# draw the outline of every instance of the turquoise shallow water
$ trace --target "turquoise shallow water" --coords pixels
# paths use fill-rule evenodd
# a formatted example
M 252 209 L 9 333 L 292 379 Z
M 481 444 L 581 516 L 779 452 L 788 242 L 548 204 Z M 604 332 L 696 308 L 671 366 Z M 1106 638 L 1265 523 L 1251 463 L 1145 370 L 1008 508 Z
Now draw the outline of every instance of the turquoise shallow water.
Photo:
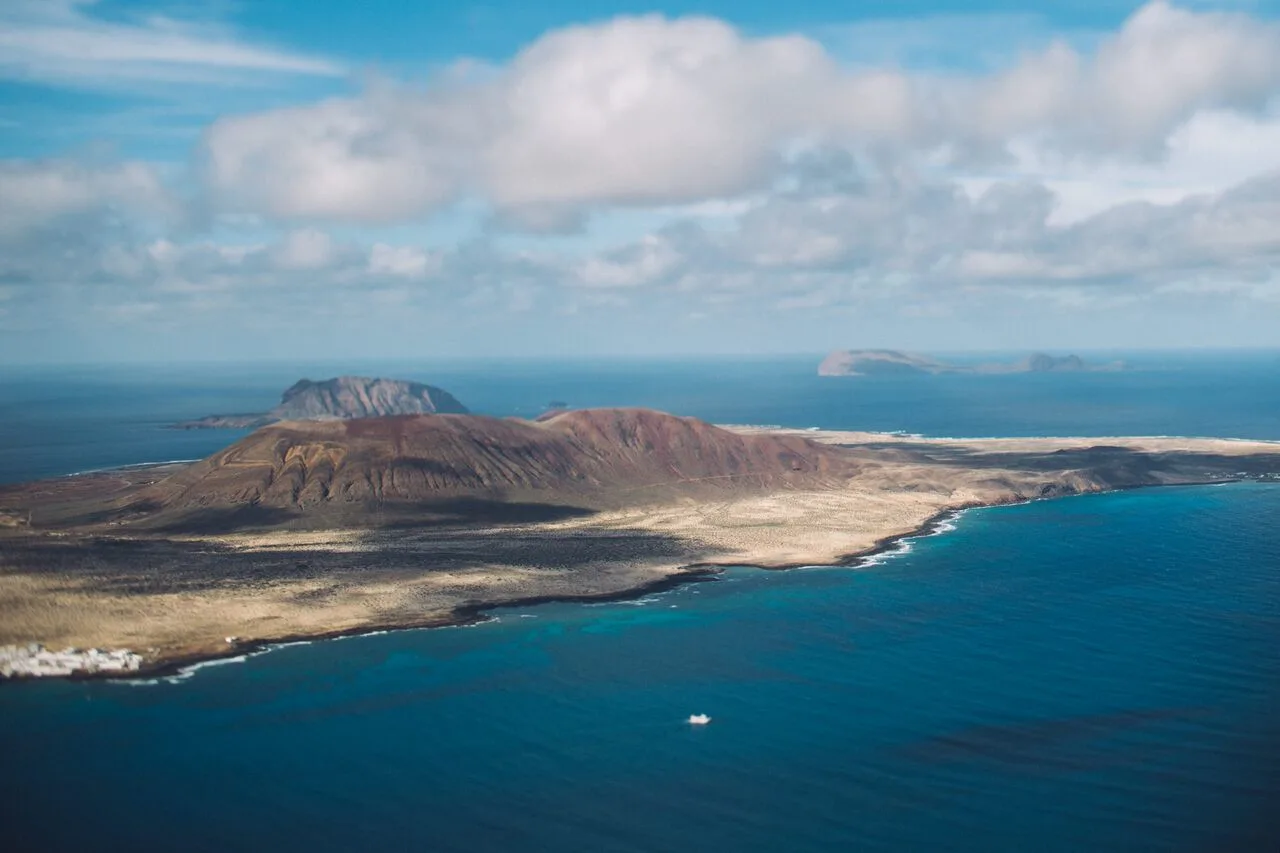
M 917 541 L 909 553 L 870 567 L 772 573 L 749 569 L 634 602 L 498 611 L 498 620 L 472 628 L 399 633 L 284 648 L 245 662 L 204 668 L 182 682 L 140 686 L 100 683 L 27 683 L 0 688 L 5 850 L 373 850 L 808 851 L 812 850 L 1275 851 L 1280 845 L 1280 542 L 1280 486 L 1248 484 L 1089 496 L 967 513 L 954 532 Z M 705 729 L 682 722 L 695 711 L 713 715 Z

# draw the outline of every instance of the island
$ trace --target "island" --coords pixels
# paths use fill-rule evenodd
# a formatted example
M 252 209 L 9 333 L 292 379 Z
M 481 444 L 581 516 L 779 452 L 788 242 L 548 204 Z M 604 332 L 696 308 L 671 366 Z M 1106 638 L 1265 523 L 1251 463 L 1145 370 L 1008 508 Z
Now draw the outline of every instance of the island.
M 338 420 L 285 421 L 264 427 L 197 463 L 121 469 L 0 488 L 0 647 L 0 663 L 9 675 L 69 674 L 107 678 L 168 671 L 195 661 L 244 653 L 272 642 L 475 621 L 492 608 L 550 600 L 603 600 L 714 578 L 727 565 L 779 568 L 853 563 L 968 508 L 1135 487 L 1280 478 L 1280 442 L 1166 438 L 924 439 L 882 434 L 742 426 L 729 428 L 645 409 L 572 410 L 539 421 L 433 414 Z
M 280 403 L 268 412 L 255 414 L 212 415 L 175 424 L 175 428 L 186 429 L 230 428 L 251 429 L 286 420 L 321 419 L 344 419 L 413 414 L 467 414 L 469 410 L 448 392 L 436 387 L 411 381 L 351 376 L 342 376 L 320 381 L 301 379 L 283 393 Z
M 1090 365 L 1074 354 L 1057 357 L 1043 353 L 1035 353 L 1014 363 L 995 363 L 971 365 L 960 365 L 914 353 L 881 349 L 837 350 L 828 354 L 818 366 L 818 376 L 869 376 L 902 375 L 1045 373 L 1052 372 L 1112 371 L 1127 369 L 1126 365 L 1119 361 L 1101 365 Z

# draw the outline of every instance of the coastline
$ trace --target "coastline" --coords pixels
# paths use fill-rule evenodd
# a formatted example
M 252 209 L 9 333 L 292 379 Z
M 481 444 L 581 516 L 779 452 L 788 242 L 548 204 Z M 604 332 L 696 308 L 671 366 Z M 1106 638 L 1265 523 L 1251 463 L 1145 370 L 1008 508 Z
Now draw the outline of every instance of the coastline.
M 450 526 L 322 527 L 255 526 L 200 532 L 134 530 L 110 521 L 80 526 L 11 525 L 0 540 L 0 645 L 90 648 L 141 655 L 142 664 L 130 671 L 17 672 L 5 681 L 49 677 L 126 680 L 177 676 L 191 667 L 262 653 L 280 645 L 392 631 L 476 624 L 497 610 L 555 602 L 627 601 L 689 583 L 713 579 L 728 567 L 749 566 L 771 571 L 823 566 L 870 567 L 885 555 L 910 549 L 902 543 L 949 531 L 964 511 L 1068 496 L 1155 486 L 1280 480 L 1280 442 L 1136 438 L 1089 440 L 1058 438 L 955 440 L 841 431 L 767 430 L 840 447 L 855 468 L 847 480 L 795 488 L 713 489 L 644 502 L 629 497 L 612 508 L 554 515 L 548 520 L 503 522 L 466 519 Z M 127 495 L 170 467 L 135 465 L 9 489 L 10 500 L 35 496 L 56 509 L 93 497 Z
M 693 584 L 713 581 L 730 567 L 746 567 L 766 571 L 793 571 L 808 568 L 868 568 L 875 557 L 892 551 L 903 542 L 938 535 L 942 527 L 968 510 L 1000 505 L 969 504 L 939 511 L 916 528 L 882 537 L 870 548 L 852 552 L 835 562 L 812 561 L 783 564 L 760 562 L 695 563 L 680 566 L 667 575 L 633 587 L 603 593 L 534 595 L 517 598 L 470 602 L 460 605 L 450 615 L 430 617 L 419 621 L 396 621 L 323 632 L 290 634 L 239 643 L 222 653 L 192 654 L 146 660 L 134 671 L 83 671 L 54 676 L 19 675 L 0 679 L 0 684 L 37 681 L 55 678 L 72 681 L 109 681 L 126 683 L 187 676 L 196 668 L 222 662 L 237 662 L 287 646 L 403 631 L 473 626 L 488 621 L 493 611 L 517 609 L 545 604 L 593 604 L 630 601 Z
M 275 649 L 296 645 L 397 632 L 474 626 L 490 621 L 492 611 L 565 603 L 595 604 L 630 601 L 693 584 L 714 581 L 729 565 L 696 564 L 683 567 L 670 575 L 633 588 L 598 594 L 574 594 L 535 596 L 489 602 L 479 601 L 463 605 L 449 616 L 426 619 L 420 622 L 391 622 L 312 634 L 297 634 L 260 639 L 235 645 L 224 654 L 196 654 L 156 660 L 151 663 L 144 662 L 137 670 L 125 672 L 109 671 L 77 672 L 59 676 L 16 676 L 0 680 L 0 684 L 46 680 L 51 677 L 74 681 L 136 682 L 149 679 L 169 679 L 186 675 L 196 668 L 220 662 L 230 663 L 267 653 Z
M 487 602 L 479 601 L 460 606 L 451 616 L 421 622 L 391 623 L 313 634 L 300 634 L 259 640 L 239 646 L 227 655 L 197 655 L 160 661 L 131 673 L 79 673 L 63 676 L 66 680 L 135 682 L 145 679 L 163 679 L 186 675 L 201 666 L 258 656 L 286 646 L 398 632 L 474 626 L 489 621 L 493 611 L 517 609 L 547 604 L 595 604 L 630 601 L 693 584 L 715 581 L 728 568 L 744 567 L 765 571 L 787 572 L 818 568 L 867 569 L 879 565 L 875 560 L 878 556 L 897 553 L 902 544 L 955 531 L 956 527 L 948 527 L 970 510 L 1003 508 L 1074 497 L 1173 487 L 1230 485 L 1251 480 L 1221 480 L 1158 486 L 1135 486 L 1096 492 L 1068 494 L 986 503 L 970 503 L 941 510 L 912 530 L 885 536 L 872 547 L 850 553 L 833 562 L 805 562 L 774 564 L 735 561 L 730 563 L 699 563 L 683 566 L 668 576 L 631 588 L 600 594 L 541 595 Z M 28 677 L 7 679 L 14 682 L 40 680 Z
M 124 683 L 136 683 L 189 677 L 199 667 L 243 661 L 287 646 L 404 631 L 473 626 L 490 620 L 494 611 L 515 609 L 548 604 L 592 604 L 631 601 L 688 585 L 713 581 L 729 568 L 744 567 L 767 571 L 787 572 L 811 568 L 846 568 L 855 570 L 874 567 L 878 556 L 897 552 L 903 544 L 953 531 L 953 523 L 970 510 L 1015 506 L 1041 500 L 1053 500 L 1077 495 L 1058 495 L 1050 497 L 983 503 L 967 503 L 940 510 L 912 529 L 883 536 L 870 547 L 851 552 L 834 561 L 809 561 L 778 563 L 743 561 L 695 563 L 680 566 L 669 574 L 633 587 L 602 593 L 533 595 L 518 598 L 468 602 L 460 605 L 450 614 L 415 620 L 398 620 L 330 631 L 288 634 L 239 643 L 222 653 L 199 653 L 145 660 L 137 670 L 125 672 L 116 671 L 76 672 L 55 676 L 18 675 L 0 680 L 0 684 L 39 681 L 55 678 L 72 681 L 106 681 Z

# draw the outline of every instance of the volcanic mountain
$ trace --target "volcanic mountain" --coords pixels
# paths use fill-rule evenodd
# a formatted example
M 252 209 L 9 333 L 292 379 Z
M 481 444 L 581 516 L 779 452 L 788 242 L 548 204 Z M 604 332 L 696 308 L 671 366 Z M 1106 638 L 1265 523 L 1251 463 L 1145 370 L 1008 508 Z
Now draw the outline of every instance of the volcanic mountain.
M 416 414 L 468 414 L 467 408 L 446 391 L 436 387 L 410 381 L 349 376 L 343 376 L 320 381 L 301 379 L 282 394 L 281 403 L 264 414 L 213 415 L 175 425 L 187 429 L 212 428 L 254 428 L 281 421 L 296 420 L 343 419 Z
M 332 421 L 284 422 L 266 427 L 142 492 L 134 505 L 165 517 L 201 510 L 242 507 L 269 508 L 331 521 L 339 517 L 356 524 L 372 510 L 412 511 L 412 507 L 462 498 L 496 502 L 523 502 L 593 508 L 665 501 L 682 496 L 836 485 L 856 473 L 857 461 L 837 448 L 821 445 L 798 436 L 737 434 L 697 420 L 641 409 L 604 409 L 567 412 L 540 422 L 461 415 L 417 415 Z

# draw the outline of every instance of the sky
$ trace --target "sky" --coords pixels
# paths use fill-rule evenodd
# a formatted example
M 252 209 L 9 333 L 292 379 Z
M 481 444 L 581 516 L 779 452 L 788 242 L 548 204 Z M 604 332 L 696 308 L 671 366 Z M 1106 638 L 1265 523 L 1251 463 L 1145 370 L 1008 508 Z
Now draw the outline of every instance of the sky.
M 315 359 L 817 353 L 834 348 L 889 347 L 927 351 L 1280 347 L 1280 1 L 887 2 L 720 0 L 635 5 L 604 0 L 430 4 L 385 0 L 0 0 L 0 364 Z

